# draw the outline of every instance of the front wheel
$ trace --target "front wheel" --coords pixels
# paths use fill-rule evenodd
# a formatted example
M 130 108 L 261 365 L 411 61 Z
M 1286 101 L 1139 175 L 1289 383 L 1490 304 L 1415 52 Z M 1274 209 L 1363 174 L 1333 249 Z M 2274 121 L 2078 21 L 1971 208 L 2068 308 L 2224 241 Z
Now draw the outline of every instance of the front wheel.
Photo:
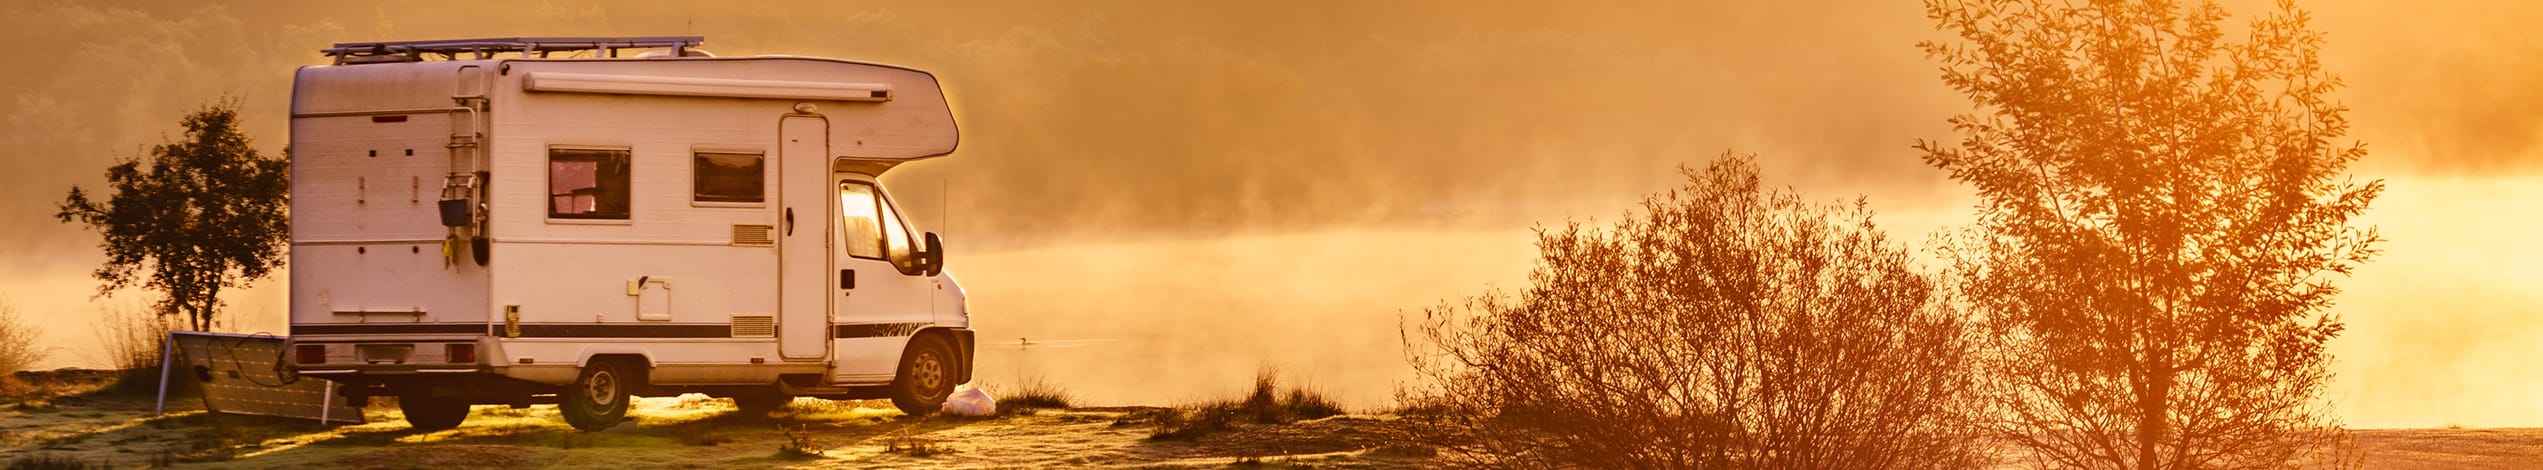
M 559 410 L 568 424 L 581 431 L 596 432 L 619 424 L 624 418 L 628 408 L 632 376 L 630 370 L 617 361 L 594 361 L 578 374 L 577 380 L 559 393 Z
M 398 405 L 402 414 L 413 429 L 425 431 L 443 430 L 457 427 L 464 421 L 470 410 L 470 404 L 465 401 L 454 398 L 437 398 L 419 393 L 398 396 Z
M 953 378 L 957 367 L 952 349 L 935 335 L 922 335 L 913 339 L 902 357 L 898 373 L 891 387 L 891 399 L 896 407 L 911 416 L 924 416 L 937 412 L 954 388 Z

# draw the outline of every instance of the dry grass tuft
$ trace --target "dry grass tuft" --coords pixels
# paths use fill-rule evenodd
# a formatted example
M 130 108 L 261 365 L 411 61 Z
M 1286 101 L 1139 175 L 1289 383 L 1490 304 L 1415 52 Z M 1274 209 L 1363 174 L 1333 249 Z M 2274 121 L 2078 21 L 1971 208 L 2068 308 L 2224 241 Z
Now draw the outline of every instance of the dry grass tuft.
M 1437 457 L 1438 449 L 1430 446 L 1397 444 L 1378 447 L 1364 452 L 1363 456 L 1375 458 L 1404 459 L 1429 459 Z
M 791 431 L 781 424 L 777 429 L 786 437 L 775 454 L 778 459 L 799 460 L 820 458 L 824 455 L 822 448 L 814 439 L 807 426 L 798 424 Z
M 1157 430 L 1151 434 L 1150 440 L 1190 440 L 1213 433 L 1229 431 L 1246 424 L 1286 424 L 1301 420 L 1310 420 L 1345 414 L 1343 410 L 1322 392 L 1293 387 L 1283 392 L 1279 386 L 1276 369 L 1266 368 L 1257 374 L 1250 392 L 1244 399 L 1209 402 L 1183 407 L 1156 416 Z
M 46 400 L 22 400 L 10 406 L 10 409 L 17 411 L 32 412 L 46 412 L 58 410 L 56 405 Z
M 49 453 L 25 455 L 11 461 L 6 468 L 10 470 L 69 470 L 108 469 L 113 467 L 103 462 L 94 463 L 71 456 Z
M 998 410 L 1001 415 L 1035 409 L 1066 409 L 1073 406 L 1071 397 L 1067 390 L 1047 380 L 1037 377 L 1037 378 L 1019 383 L 1006 392 L 1004 397 L 998 397 Z
M 530 417 L 533 413 L 532 408 L 513 408 L 508 406 L 490 407 L 472 407 L 471 412 L 475 417 L 488 418 L 519 418 Z
M 42 401 L 42 397 L 50 396 L 43 387 L 19 379 L 13 374 L 0 374 L 0 400 L 23 405 L 28 402 Z
M 187 433 L 185 439 L 161 450 L 158 460 L 171 464 L 178 463 L 200 463 L 223 462 L 235 459 L 241 452 L 233 436 L 217 418 L 213 427 L 195 430 Z
M 782 422 L 815 421 L 883 421 L 900 414 L 897 410 L 886 405 L 872 406 L 867 401 L 857 400 L 798 399 L 783 405 L 768 415 Z
M 693 421 L 674 425 L 670 429 L 670 434 L 675 441 L 688 446 L 713 446 L 731 442 L 733 438 L 718 433 L 710 423 L 699 421 Z
M 164 352 L 163 344 L 171 328 L 165 317 L 149 310 L 146 305 L 127 302 L 119 305 L 101 306 L 96 330 L 99 344 L 103 346 L 111 365 L 121 374 L 108 390 L 127 396 L 155 395 L 159 387 L 161 356 Z M 171 390 L 172 395 L 177 392 L 186 390 Z
M 925 458 L 954 453 L 952 449 L 933 440 L 923 438 L 907 433 L 903 433 L 887 441 L 886 453 L 902 454 L 913 458 Z
M 592 433 L 580 432 L 551 432 L 534 434 L 530 440 L 533 444 L 560 449 L 575 449 L 595 447 L 600 443 L 600 436 Z

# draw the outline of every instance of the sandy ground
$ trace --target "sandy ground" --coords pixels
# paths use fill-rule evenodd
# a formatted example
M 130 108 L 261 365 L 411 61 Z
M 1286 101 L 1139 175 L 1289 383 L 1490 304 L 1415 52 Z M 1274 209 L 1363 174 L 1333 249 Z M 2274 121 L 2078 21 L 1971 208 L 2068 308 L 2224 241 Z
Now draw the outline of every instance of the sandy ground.
M 180 400 L 183 410 L 154 416 L 149 398 L 106 394 L 76 394 L 0 406 L 0 462 L 45 459 L 124 468 L 169 464 L 186 467 L 416 469 L 469 468 L 995 468 L 1103 467 L 1178 468 L 1229 467 L 1404 468 L 1441 467 L 1441 463 L 1418 451 L 1387 447 L 1385 437 L 1407 424 L 1387 416 L 1347 415 L 1282 425 L 1257 425 L 1186 441 L 1150 440 L 1158 407 L 1125 407 L 1035 410 L 987 418 L 910 418 L 890 408 L 887 402 L 801 399 L 765 416 L 735 413 L 728 401 L 700 396 L 638 399 L 629 422 L 599 433 L 579 433 L 562 423 L 551 405 L 518 409 L 480 405 L 458 429 L 432 432 L 410 431 L 392 405 L 367 408 L 368 424 L 327 426 L 301 420 L 206 413 Z M 2368 469 L 2543 468 L 2543 428 L 2511 429 L 2391 429 L 2355 431 Z M 810 454 L 787 455 L 779 450 L 799 443 Z

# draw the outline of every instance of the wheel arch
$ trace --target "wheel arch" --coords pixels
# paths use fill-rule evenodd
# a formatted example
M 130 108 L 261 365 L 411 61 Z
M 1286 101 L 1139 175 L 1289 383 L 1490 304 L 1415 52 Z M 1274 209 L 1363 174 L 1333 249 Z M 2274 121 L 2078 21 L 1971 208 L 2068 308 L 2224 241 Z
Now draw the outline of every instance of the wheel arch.
M 957 360 L 957 371 L 954 378 L 955 385 L 967 384 L 972 381 L 975 366 L 974 355 L 974 335 L 972 330 L 963 327 L 935 326 L 922 329 L 915 333 L 904 346 L 901 355 L 906 356 L 910 348 L 914 346 L 918 339 L 924 337 L 934 337 L 952 348 Z
M 575 364 L 578 367 L 587 367 L 596 360 L 609 359 L 633 359 L 637 365 L 645 369 L 650 369 L 656 365 L 649 351 L 643 348 L 614 345 L 595 345 L 584 349 L 580 354 Z
M 596 347 L 585 351 L 581 358 L 577 362 L 577 369 L 587 368 L 596 363 L 607 361 L 617 362 L 631 366 L 626 372 L 634 375 L 633 386 L 639 389 L 650 386 L 651 371 L 655 364 L 649 352 L 640 349 Z

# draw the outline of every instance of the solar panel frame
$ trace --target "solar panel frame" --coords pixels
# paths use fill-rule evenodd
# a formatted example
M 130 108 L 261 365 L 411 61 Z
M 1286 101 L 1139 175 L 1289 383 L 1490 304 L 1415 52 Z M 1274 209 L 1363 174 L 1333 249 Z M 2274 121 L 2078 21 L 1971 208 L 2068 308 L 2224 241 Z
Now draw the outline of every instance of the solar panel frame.
M 277 336 L 187 331 L 171 331 L 163 350 L 159 411 L 164 412 L 169 382 L 177 372 L 185 373 L 199 382 L 204 407 L 210 412 L 310 419 L 328 423 L 360 424 L 366 422 L 359 406 L 336 395 L 334 382 L 321 379 L 305 378 L 292 373 L 285 354 L 285 339 Z

